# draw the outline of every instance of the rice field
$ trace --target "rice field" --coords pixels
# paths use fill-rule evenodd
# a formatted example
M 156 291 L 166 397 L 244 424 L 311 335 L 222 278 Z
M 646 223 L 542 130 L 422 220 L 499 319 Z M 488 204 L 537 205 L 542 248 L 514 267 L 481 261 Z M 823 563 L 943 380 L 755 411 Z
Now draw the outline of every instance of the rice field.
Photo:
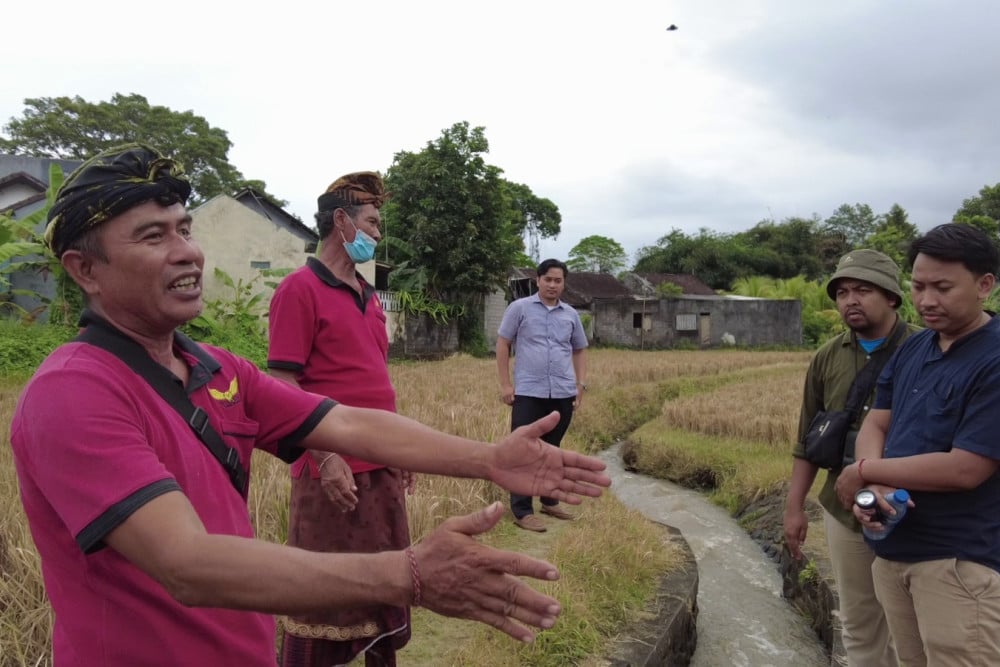
M 588 355 L 588 391 L 563 445 L 582 451 L 597 451 L 620 439 L 629 439 L 635 464 L 647 472 L 684 481 L 715 479 L 715 491 L 727 502 L 765 492 L 787 476 L 789 447 L 795 429 L 802 380 L 811 352 L 591 350 Z M 558 564 L 564 575 L 559 582 L 538 584 L 563 602 L 564 611 L 557 628 L 543 633 L 534 645 L 524 647 L 477 624 L 436 617 L 420 610 L 414 617 L 414 638 L 400 658 L 407 665 L 570 665 L 600 651 L 630 616 L 638 613 L 657 576 L 670 566 L 675 555 L 664 549 L 658 530 L 608 496 L 599 501 L 587 501 L 580 511 L 588 520 L 574 522 L 546 543 L 539 556 Z M 20 505 L 9 445 L 9 429 L 4 426 L 0 458 L 0 667 L 51 665 L 49 637 L 52 619 L 42 585 L 38 559 Z M 394 363 L 390 366 L 400 412 L 442 430 L 485 441 L 497 441 L 509 432 L 509 408 L 499 401 L 495 361 L 459 355 L 437 362 Z M 408 506 L 413 539 L 418 539 L 449 516 L 469 512 L 508 495 L 488 482 L 425 476 Z M 252 519 L 260 538 L 281 542 L 287 533 L 289 484 L 287 466 L 265 455 L 255 456 L 249 502 Z M 533 550 L 525 535 L 504 521 L 484 540 L 501 548 Z M 9 425 L 21 381 L 0 382 L 0 421 Z

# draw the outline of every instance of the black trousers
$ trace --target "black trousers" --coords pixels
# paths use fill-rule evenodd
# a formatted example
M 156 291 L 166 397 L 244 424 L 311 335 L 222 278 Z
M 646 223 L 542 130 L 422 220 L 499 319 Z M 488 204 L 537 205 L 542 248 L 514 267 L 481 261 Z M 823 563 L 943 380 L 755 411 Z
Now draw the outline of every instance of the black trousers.
M 511 420 L 511 430 L 531 423 L 547 415 L 553 411 L 559 411 L 560 419 L 556 426 L 549 433 L 542 435 L 542 440 L 550 444 L 558 447 L 570 424 L 575 396 L 557 399 L 549 398 L 539 398 L 520 395 L 515 395 L 512 407 Z M 511 493 L 511 511 L 517 519 L 533 513 L 533 497 L 520 495 Z M 549 506 L 559 504 L 557 500 L 541 496 L 541 504 Z

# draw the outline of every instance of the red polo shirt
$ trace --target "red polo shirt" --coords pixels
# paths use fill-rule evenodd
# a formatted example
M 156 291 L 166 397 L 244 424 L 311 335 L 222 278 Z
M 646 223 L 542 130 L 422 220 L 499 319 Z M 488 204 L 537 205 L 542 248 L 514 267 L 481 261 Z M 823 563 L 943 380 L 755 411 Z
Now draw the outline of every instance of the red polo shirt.
M 275 291 L 270 305 L 268 368 L 295 372 L 299 385 L 308 391 L 332 398 L 346 405 L 395 411 L 395 393 L 390 380 L 387 364 L 389 343 L 386 328 L 386 317 L 374 289 L 358 274 L 363 290 L 362 295 L 336 278 L 321 261 L 311 256 L 304 266 L 284 278 Z M 354 473 L 369 471 L 383 466 L 344 456 Z M 291 469 L 297 478 L 307 464 L 314 476 L 319 477 L 312 457 L 303 457 Z
M 185 493 L 209 533 L 253 537 L 247 504 L 233 487 L 225 471 L 182 418 L 144 380 L 110 352 L 84 343 L 70 343 L 59 348 L 44 361 L 22 394 L 15 411 L 11 440 L 23 504 L 41 560 L 46 590 L 54 611 L 53 649 L 56 666 L 187 665 L 274 665 L 274 621 L 271 615 L 211 608 L 187 608 L 172 598 L 161 585 L 104 544 L 104 537 L 145 503 L 168 491 Z M 244 467 L 249 468 L 254 447 L 291 461 L 304 451 L 296 444 L 313 429 L 334 402 L 298 390 L 263 373 L 247 361 L 221 349 L 187 343 L 177 347 L 192 370 L 187 389 L 193 403 L 207 412 L 212 424 L 228 446 L 238 450 Z

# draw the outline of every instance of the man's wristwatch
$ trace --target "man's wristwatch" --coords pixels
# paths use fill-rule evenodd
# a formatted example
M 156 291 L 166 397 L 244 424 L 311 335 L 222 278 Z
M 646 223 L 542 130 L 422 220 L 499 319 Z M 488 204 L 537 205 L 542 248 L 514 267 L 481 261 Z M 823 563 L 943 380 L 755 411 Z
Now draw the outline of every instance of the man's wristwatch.
M 577 384 L 582 390 L 586 391 L 588 387 L 587 388 L 587 384 L 581 382 L 577 382 Z

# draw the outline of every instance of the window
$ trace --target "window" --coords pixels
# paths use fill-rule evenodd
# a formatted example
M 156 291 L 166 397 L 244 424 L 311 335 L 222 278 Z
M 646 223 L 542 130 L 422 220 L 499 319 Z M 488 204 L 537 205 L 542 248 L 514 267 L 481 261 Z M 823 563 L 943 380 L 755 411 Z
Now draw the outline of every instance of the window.
M 651 315 L 639 312 L 641 313 L 633 313 L 633 329 L 641 329 L 644 331 L 650 331 L 652 327 L 651 324 Z
M 259 261 L 251 260 L 250 263 L 251 268 L 255 269 L 264 270 L 270 269 L 271 263 L 270 261 Z
M 678 331 L 697 331 L 697 316 L 694 314 L 676 314 L 675 329 Z

